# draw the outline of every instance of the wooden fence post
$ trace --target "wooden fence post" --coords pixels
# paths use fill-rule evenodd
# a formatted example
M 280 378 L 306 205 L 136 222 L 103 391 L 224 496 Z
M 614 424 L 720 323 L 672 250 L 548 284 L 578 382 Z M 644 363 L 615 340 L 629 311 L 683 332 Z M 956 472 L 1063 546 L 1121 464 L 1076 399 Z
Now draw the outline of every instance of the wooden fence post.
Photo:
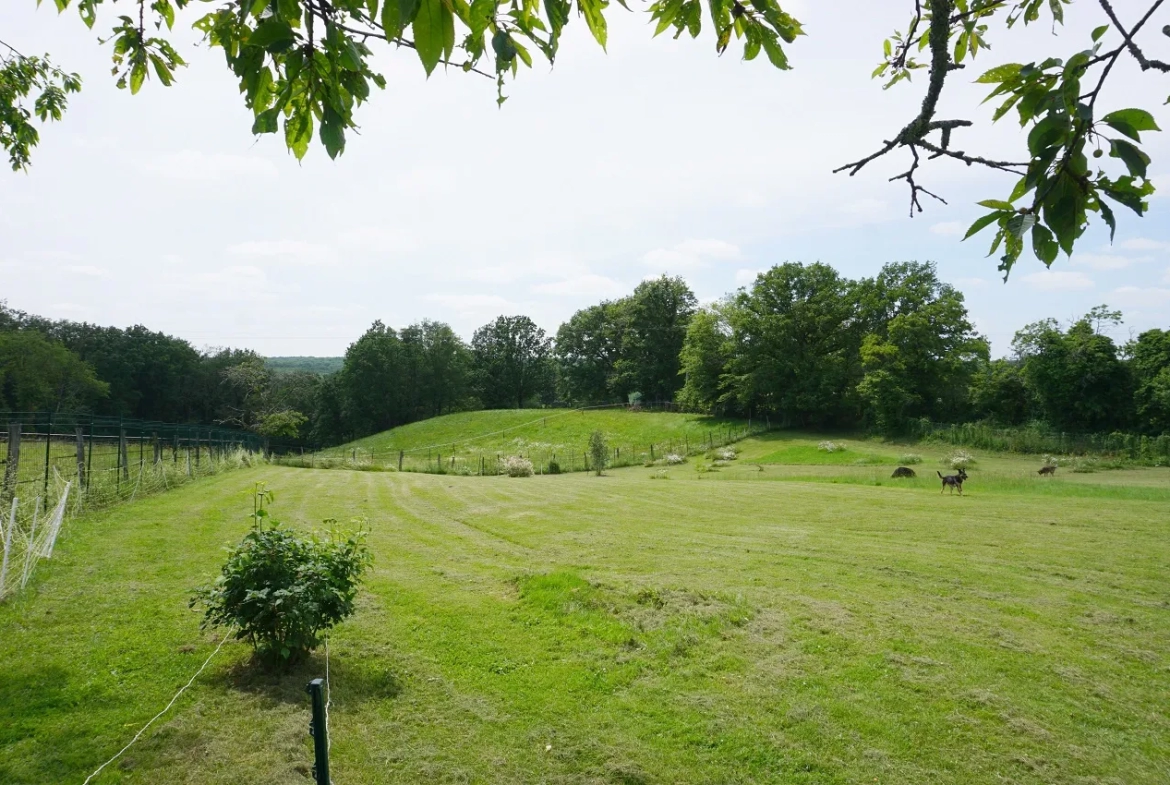
M 152 432 L 153 455 L 154 457 L 153 463 L 156 465 L 162 462 L 162 449 L 157 432 Z
M 398 471 L 400 472 L 402 471 L 403 463 L 404 451 L 400 449 L 398 459 Z
M 9 423 L 8 430 L 7 460 L 4 478 L 4 498 L 11 498 L 15 493 L 15 488 L 18 477 L 22 428 L 22 423 Z
M 83 427 L 78 426 L 75 428 L 78 487 L 80 489 L 86 487 L 86 459 L 84 433 Z

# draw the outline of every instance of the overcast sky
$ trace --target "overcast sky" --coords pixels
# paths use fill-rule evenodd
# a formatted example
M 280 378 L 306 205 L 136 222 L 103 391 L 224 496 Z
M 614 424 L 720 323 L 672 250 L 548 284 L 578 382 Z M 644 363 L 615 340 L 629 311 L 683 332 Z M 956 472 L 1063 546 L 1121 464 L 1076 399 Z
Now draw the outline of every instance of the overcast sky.
M 250 118 L 219 51 L 195 47 L 195 36 L 175 30 L 188 66 L 171 89 L 149 81 L 137 97 L 113 87 L 108 52 L 70 11 L 58 17 L 52 3 L 3 0 L 0 37 L 27 53 L 45 53 L 86 80 L 63 122 L 44 130 L 29 174 L 0 174 L 0 296 L 12 307 L 49 316 L 124 326 L 139 323 L 206 345 L 249 347 L 267 355 L 337 355 L 377 318 L 396 328 L 425 317 L 446 321 L 464 336 L 499 314 L 527 313 L 551 333 L 578 308 L 626 294 L 647 275 L 684 275 L 701 300 L 713 300 L 751 281 L 756 272 L 783 261 L 827 262 L 849 277 L 873 275 L 887 261 L 930 260 L 965 294 L 978 328 L 1003 355 L 1016 328 L 1042 317 L 1072 318 L 1103 302 L 1125 311 L 1120 337 L 1151 327 L 1170 327 L 1170 199 L 1156 197 L 1146 219 L 1118 207 L 1119 231 L 1113 247 L 1100 229 L 1089 232 L 1072 261 L 1062 256 L 1050 272 L 1029 256 L 1003 285 L 986 253 L 991 233 L 960 243 L 963 230 L 982 211 L 974 201 L 1006 195 L 1014 183 L 993 172 L 933 162 L 919 179 L 949 201 L 910 220 L 906 187 L 885 180 L 906 168 L 906 157 L 894 154 L 850 178 L 831 169 L 869 153 L 911 118 L 921 98 L 921 81 L 884 91 L 869 78 L 885 35 L 911 15 L 906 0 L 850 0 L 782 2 L 810 33 L 788 49 L 795 70 L 779 73 L 762 58 L 745 64 L 734 46 L 720 59 L 709 34 L 696 41 L 651 38 L 646 16 L 611 6 L 609 54 L 602 53 L 575 18 L 554 70 L 538 65 L 507 88 L 511 99 L 498 110 L 492 81 L 455 70 L 426 79 L 413 51 L 387 51 L 375 61 L 389 85 L 358 113 L 361 132 L 336 163 L 315 146 L 299 165 L 276 136 L 253 138 Z M 989 120 L 991 108 L 978 106 L 986 88 L 969 84 L 985 67 L 1082 49 L 1101 14 L 1096 3 L 1077 0 L 1058 39 L 1046 25 L 992 33 L 993 51 L 982 53 L 975 69 L 955 73 L 941 116 Z M 1165 78 L 1142 73 L 1127 62 L 1112 75 L 1104 109 L 1139 105 L 1152 110 L 1163 128 L 1170 126 Z M 1018 159 L 1023 143 L 1018 124 L 1007 117 L 1000 125 L 956 133 L 955 148 Z M 1170 193 L 1170 139 L 1149 134 L 1153 178 Z M 1170 42 L 1156 32 L 1170 20 L 1168 5 L 1148 24 L 1147 51 L 1168 60 Z M 1132 16 L 1135 0 L 1114 3 Z

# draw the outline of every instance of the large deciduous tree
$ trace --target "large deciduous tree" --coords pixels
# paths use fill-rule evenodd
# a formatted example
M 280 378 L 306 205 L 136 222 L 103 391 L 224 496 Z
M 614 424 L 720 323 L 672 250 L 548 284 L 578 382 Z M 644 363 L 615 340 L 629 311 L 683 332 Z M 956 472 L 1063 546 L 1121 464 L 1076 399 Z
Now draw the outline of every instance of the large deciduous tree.
M 866 333 L 861 345 L 863 377 L 857 388 L 875 425 L 885 431 L 897 431 L 908 417 L 927 417 L 946 421 L 962 415 L 967 402 L 970 379 L 982 362 L 987 362 L 989 347 L 971 325 L 962 293 L 938 279 L 934 264 L 910 262 L 886 264 L 876 278 L 863 280 L 857 287 L 859 323 Z
M 109 386 L 97 378 L 93 368 L 59 342 L 51 341 L 34 330 L 0 331 L 0 409 L 28 412 L 83 410 L 107 395 Z
M 696 298 L 682 278 L 664 276 L 640 283 L 624 304 L 624 321 L 620 356 L 614 368 L 622 392 L 640 392 L 644 401 L 671 401 L 684 381 L 679 375 L 680 355 L 689 321 L 697 306 Z
M 563 400 L 586 404 L 615 402 L 623 397 L 623 391 L 618 387 L 614 369 L 621 356 L 626 310 L 624 300 L 608 301 L 576 311 L 558 330 L 555 343 L 555 356 L 557 364 L 557 393 Z
M 1150 433 L 1170 433 L 1170 330 L 1153 329 L 1142 333 L 1126 347 L 1135 390 L 1134 396 L 1135 412 L 1140 428 Z
M 726 378 L 728 397 L 743 411 L 772 412 L 793 425 L 822 425 L 835 423 L 848 408 L 859 340 L 853 300 L 850 294 L 851 283 L 829 265 L 785 263 L 760 274 L 750 289 L 742 290 L 727 306 L 727 317 L 733 336 L 733 347 Z
M 1016 334 L 1012 347 L 1023 366 L 1025 378 L 1037 397 L 1044 418 L 1051 426 L 1071 431 L 1102 431 L 1125 426 L 1131 414 L 1132 382 L 1128 369 L 1120 358 L 1114 340 L 1100 332 L 1101 322 L 1118 324 L 1121 315 L 1100 306 L 1062 332 L 1054 320 L 1046 320 L 1026 326 Z
M 484 408 L 519 408 L 551 395 L 554 380 L 551 339 L 526 316 L 501 316 L 492 322 L 481 327 L 475 331 L 471 345 L 473 357 L 476 389 Z
M 1069 255 L 1094 214 L 1115 231 L 1114 204 L 1144 215 L 1153 187 L 1148 177 L 1149 157 L 1140 147 L 1143 133 L 1161 130 L 1148 108 L 1111 105 L 1107 89 L 1120 61 L 1134 62 L 1143 72 L 1169 73 L 1170 63 L 1151 54 L 1158 28 L 1152 21 L 1166 0 L 1132 0 L 1119 12 L 1110 0 L 1096 0 L 1100 23 L 1086 40 L 1065 44 L 1059 37 L 1031 63 L 999 63 L 978 77 L 996 102 L 991 123 L 1014 111 L 1027 134 L 1023 152 L 1006 161 L 967 151 L 973 119 L 939 116 L 939 106 L 952 76 L 991 49 L 992 25 L 1010 30 L 1019 23 L 1063 25 L 1066 0 L 905 0 L 911 22 L 883 42 L 881 60 L 873 74 L 889 87 L 925 71 L 924 95 L 918 111 L 901 129 L 891 129 L 875 152 L 836 169 L 855 176 L 874 160 L 899 150 L 908 153 L 908 169 L 894 178 L 909 185 L 911 214 L 923 211 L 922 197 L 943 199 L 922 185 L 920 167 L 930 159 L 948 158 L 1014 175 L 1015 183 L 1005 198 L 980 202 L 991 211 L 973 225 L 967 236 L 991 225 L 997 229 L 990 253 L 1002 250 L 999 267 L 1007 275 L 1027 246 L 1048 265 L 1063 251 Z M 554 62 L 563 30 L 577 12 L 601 46 L 606 44 L 608 0 L 507 0 L 208 0 L 213 6 L 193 22 L 211 46 L 220 48 L 253 117 L 253 133 L 280 133 L 295 156 L 304 157 L 315 134 L 330 156 L 340 155 L 356 122 L 356 109 L 387 81 L 371 67 L 376 44 L 414 50 L 429 75 L 440 63 L 493 78 L 502 104 L 505 78 L 533 65 L 534 53 Z M 790 68 L 787 46 L 804 34 L 801 23 L 783 9 L 783 0 L 654 0 L 645 5 L 656 35 L 669 31 L 696 37 L 709 24 L 718 54 L 726 51 L 734 35 L 747 61 L 762 55 L 779 70 Z M 152 73 L 162 85 L 171 85 L 184 59 L 157 30 L 172 28 L 183 9 L 207 4 L 184 0 L 54 0 L 59 11 L 74 6 L 87 26 L 94 27 L 101 6 L 129 8 L 110 33 L 116 83 L 136 94 Z M 68 93 L 80 89 L 80 79 L 57 69 L 44 58 L 28 57 L 0 41 L 0 139 L 15 169 L 23 169 L 38 138 L 35 120 L 59 119 Z M 1161 102 L 1161 93 L 1150 90 L 1150 104 Z
M 731 329 L 722 306 L 716 306 L 702 309 L 695 313 L 689 323 L 680 356 L 680 373 L 685 381 L 678 393 L 678 401 L 685 406 L 707 412 L 716 412 L 721 409 L 723 390 L 724 374 L 733 352 Z
M 469 349 L 446 323 L 424 320 L 401 330 L 400 336 L 402 343 L 406 375 L 408 400 L 416 418 L 437 416 L 462 406 L 470 393 L 471 358 Z

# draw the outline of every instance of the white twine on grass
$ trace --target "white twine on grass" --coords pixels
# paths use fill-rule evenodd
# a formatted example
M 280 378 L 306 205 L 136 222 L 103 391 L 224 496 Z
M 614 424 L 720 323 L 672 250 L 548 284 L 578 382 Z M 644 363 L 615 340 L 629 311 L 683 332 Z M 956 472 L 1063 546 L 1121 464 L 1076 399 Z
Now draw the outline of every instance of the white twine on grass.
M 104 769 L 120 757 L 132 746 L 136 743 L 149 727 L 172 707 L 178 699 L 194 682 L 210 662 L 222 648 L 230 636 L 233 628 L 225 633 L 219 644 L 185 685 L 175 694 L 167 705 L 157 714 L 148 721 L 135 735 L 128 744 L 95 770 L 82 784 L 87 785 Z
M 331 746 L 332 736 L 330 732 L 329 715 L 329 710 L 331 703 L 330 676 L 329 663 L 329 637 L 326 635 L 325 642 L 326 670 L 325 680 L 326 700 L 324 714 L 325 712 L 325 726 L 327 742 L 327 749 L 331 750 Z

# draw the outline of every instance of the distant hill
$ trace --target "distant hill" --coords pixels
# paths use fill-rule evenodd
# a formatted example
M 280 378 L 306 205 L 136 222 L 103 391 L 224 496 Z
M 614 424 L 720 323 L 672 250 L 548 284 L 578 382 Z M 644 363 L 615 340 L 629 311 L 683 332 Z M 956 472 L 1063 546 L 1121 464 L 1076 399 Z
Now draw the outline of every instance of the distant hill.
M 288 356 L 290 357 L 266 357 L 265 361 L 268 367 L 275 373 L 287 373 L 297 371 L 305 371 L 324 375 L 332 373 L 342 369 L 344 358 L 338 357 Z
M 628 450 L 649 450 L 649 445 L 681 451 L 686 447 L 702 445 L 709 437 L 720 438 L 731 428 L 742 428 L 747 422 L 693 414 L 653 412 L 632 412 L 620 409 L 583 411 L 559 409 L 492 410 L 457 413 L 433 418 L 406 425 L 335 448 L 335 452 L 344 453 L 354 448 L 387 454 L 402 450 L 411 452 L 441 445 L 448 454 L 477 455 L 482 453 L 537 452 L 577 454 L 587 449 L 590 433 L 601 430 L 612 447 Z

